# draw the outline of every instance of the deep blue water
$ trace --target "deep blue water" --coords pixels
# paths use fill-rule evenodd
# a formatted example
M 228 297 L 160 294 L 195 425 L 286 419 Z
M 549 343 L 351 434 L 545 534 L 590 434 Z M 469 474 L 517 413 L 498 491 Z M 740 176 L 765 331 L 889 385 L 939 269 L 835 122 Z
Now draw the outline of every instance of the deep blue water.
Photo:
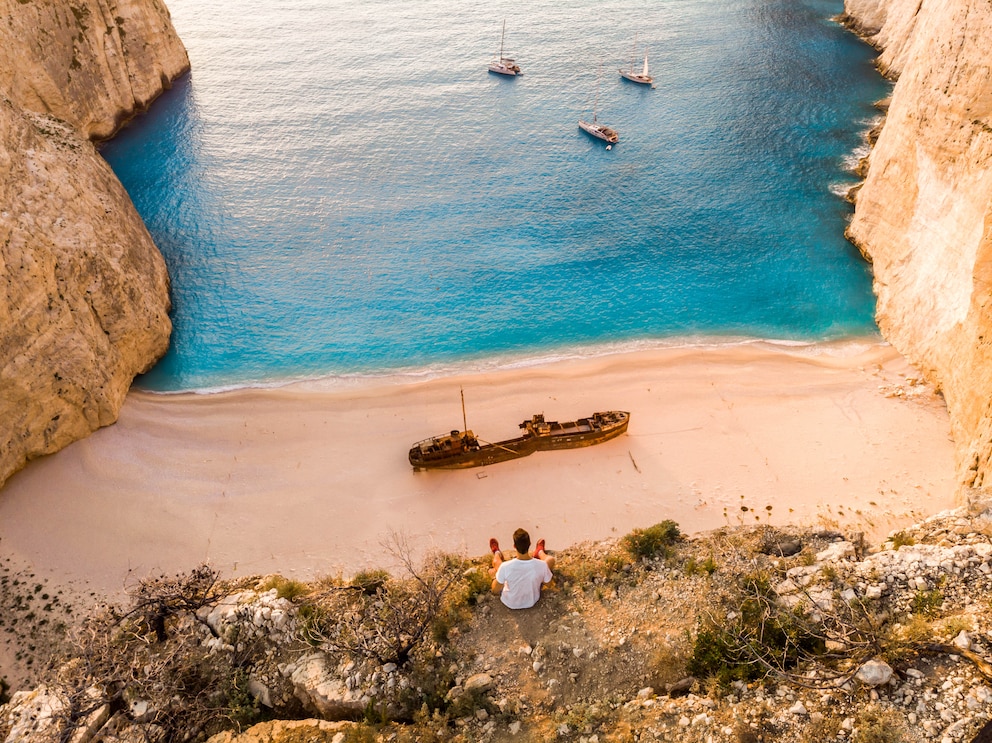
M 500 5 L 442 0 L 168 0 L 174 22 L 190 53 L 193 71 L 103 149 L 166 257 L 173 283 L 174 335 L 168 356 L 137 384 L 153 390 L 204 389 L 296 379 L 444 369 L 616 347 L 716 337 L 814 341 L 875 333 L 870 269 L 842 235 L 851 208 L 835 193 L 856 180 L 845 168 L 888 89 L 871 64 L 872 51 L 830 19 L 842 2 L 821 0 L 550 0 Z M 621 80 L 616 67 L 629 65 L 636 32 L 639 57 L 649 49 L 653 90 Z M 506 18 L 506 50 L 526 73 L 516 80 L 486 73 Z M 610 150 L 576 128 L 597 103 L 598 120 L 619 130 L 621 141 Z

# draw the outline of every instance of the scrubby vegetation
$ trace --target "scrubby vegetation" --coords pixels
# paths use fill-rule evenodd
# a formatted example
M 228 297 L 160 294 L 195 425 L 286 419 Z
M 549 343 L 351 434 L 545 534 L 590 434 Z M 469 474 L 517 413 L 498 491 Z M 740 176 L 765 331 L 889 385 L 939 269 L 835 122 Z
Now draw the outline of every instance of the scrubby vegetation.
M 731 528 L 689 539 L 669 520 L 613 540 L 559 551 L 555 579 L 535 609 L 512 613 L 489 593 L 488 555 L 469 557 L 431 553 L 419 557 L 403 537 L 391 534 L 385 546 L 401 568 L 394 575 L 380 570 L 303 582 L 268 575 L 226 582 L 208 565 L 174 576 L 154 576 L 134 583 L 127 607 L 104 606 L 76 626 L 41 675 L 53 705 L 46 728 L 32 728 L 30 740 L 69 740 L 101 721 L 102 734 L 159 741 L 202 740 L 229 730 L 216 743 L 261 721 L 267 732 L 254 740 L 290 741 L 312 739 L 280 730 L 278 720 L 343 720 L 312 740 L 478 741 L 523 740 L 627 741 L 786 740 L 922 741 L 940 734 L 951 741 L 964 740 L 992 715 L 992 666 L 984 659 L 992 628 L 992 545 L 971 520 L 959 536 L 945 527 L 922 526 L 868 555 L 860 543 L 829 531 L 782 532 L 767 525 Z M 0 740 L 27 718 L 0 712 Z M 26 594 L 46 595 L 25 581 Z

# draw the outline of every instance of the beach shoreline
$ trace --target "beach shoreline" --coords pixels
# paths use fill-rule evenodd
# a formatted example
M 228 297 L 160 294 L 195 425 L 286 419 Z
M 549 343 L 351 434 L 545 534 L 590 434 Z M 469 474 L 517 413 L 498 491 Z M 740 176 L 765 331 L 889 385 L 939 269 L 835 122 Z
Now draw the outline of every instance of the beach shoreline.
M 550 549 L 617 536 L 671 518 L 688 534 L 747 523 L 812 524 L 862 531 L 875 542 L 890 530 L 956 505 L 952 445 L 946 411 L 939 396 L 916 379 L 917 372 L 886 343 L 868 341 L 802 346 L 755 344 L 649 350 L 397 384 L 374 381 L 342 389 L 316 390 L 307 385 L 203 394 L 130 393 L 118 422 L 14 475 L 0 493 L 0 550 L 57 583 L 83 585 L 103 595 L 118 596 L 128 583 L 151 573 L 175 573 L 209 562 L 226 578 L 275 572 L 301 579 L 393 566 L 381 543 L 392 531 L 405 536 L 416 549 L 483 555 L 490 535 L 506 540 L 518 525 L 547 540 Z M 463 426 L 459 390 L 464 390 L 469 428 L 488 441 L 510 437 L 535 412 L 563 421 L 607 409 L 629 410 L 632 420 L 627 435 L 595 447 L 540 453 L 518 460 L 470 470 L 413 472 L 405 455 L 418 440 Z

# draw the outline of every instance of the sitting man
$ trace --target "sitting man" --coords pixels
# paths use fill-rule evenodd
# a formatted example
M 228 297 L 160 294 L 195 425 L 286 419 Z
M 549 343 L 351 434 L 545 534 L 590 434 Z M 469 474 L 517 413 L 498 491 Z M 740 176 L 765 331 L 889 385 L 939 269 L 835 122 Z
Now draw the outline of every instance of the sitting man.
M 527 531 L 521 528 L 515 531 L 513 535 L 514 546 L 518 554 L 516 558 L 505 561 L 496 538 L 490 538 L 490 548 L 493 553 L 493 566 L 489 573 L 494 576 L 492 587 L 493 593 L 499 594 L 503 603 L 511 609 L 523 609 L 533 607 L 539 599 L 542 586 L 550 582 L 553 577 L 551 571 L 556 559 L 546 553 L 544 539 L 539 539 L 532 554 L 529 552 L 531 541 Z

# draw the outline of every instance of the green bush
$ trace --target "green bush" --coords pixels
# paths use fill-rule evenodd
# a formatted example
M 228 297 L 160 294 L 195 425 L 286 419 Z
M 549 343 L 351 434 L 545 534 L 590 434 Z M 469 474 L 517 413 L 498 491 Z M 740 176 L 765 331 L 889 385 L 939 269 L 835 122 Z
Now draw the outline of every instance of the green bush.
M 351 580 L 351 585 L 359 588 L 367 595 L 373 595 L 390 580 L 390 576 L 387 571 L 379 569 L 359 571 Z
M 247 728 L 260 719 L 261 711 L 258 703 L 249 690 L 249 679 L 247 671 L 243 669 L 235 669 L 233 673 L 226 678 L 226 686 L 225 693 L 229 719 L 236 725 L 237 729 Z
M 855 719 L 856 734 L 851 739 L 856 743 L 900 743 L 906 739 L 907 728 L 903 719 L 894 711 L 881 709 L 876 706 L 872 705 L 860 710 Z
M 915 539 L 910 535 L 903 531 L 900 531 L 892 535 L 891 539 L 894 549 L 897 550 L 902 546 L 911 546 L 915 544 Z
M 671 555 L 671 546 L 678 542 L 682 537 L 678 524 L 671 520 L 666 520 L 645 529 L 636 529 L 622 538 L 622 546 L 636 558 L 653 558 L 659 556 L 667 558 Z
M 292 601 L 297 598 L 306 595 L 309 591 L 309 587 L 304 583 L 277 575 L 270 577 L 259 586 L 259 590 L 263 592 L 275 589 L 278 597 Z
M 726 623 L 708 622 L 697 631 L 687 669 L 690 674 L 703 678 L 714 678 L 724 686 L 735 680 L 749 681 L 765 677 L 772 671 L 785 672 L 793 668 L 802 660 L 823 652 L 824 644 L 822 637 L 799 609 L 791 610 L 778 605 L 768 574 L 759 572 L 742 577 L 737 600 L 733 602 L 739 609 L 729 615 Z
M 717 569 L 717 564 L 711 555 L 701 562 L 694 557 L 688 557 L 684 562 L 683 567 L 685 574 L 689 576 L 697 575 L 704 575 L 711 576 Z
M 912 601 L 912 610 L 914 614 L 918 614 L 930 618 L 934 618 L 938 615 L 943 602 L 943 593 L 939 590 L 935 589 L 933 590 L 918 590 L 915 594 Z

